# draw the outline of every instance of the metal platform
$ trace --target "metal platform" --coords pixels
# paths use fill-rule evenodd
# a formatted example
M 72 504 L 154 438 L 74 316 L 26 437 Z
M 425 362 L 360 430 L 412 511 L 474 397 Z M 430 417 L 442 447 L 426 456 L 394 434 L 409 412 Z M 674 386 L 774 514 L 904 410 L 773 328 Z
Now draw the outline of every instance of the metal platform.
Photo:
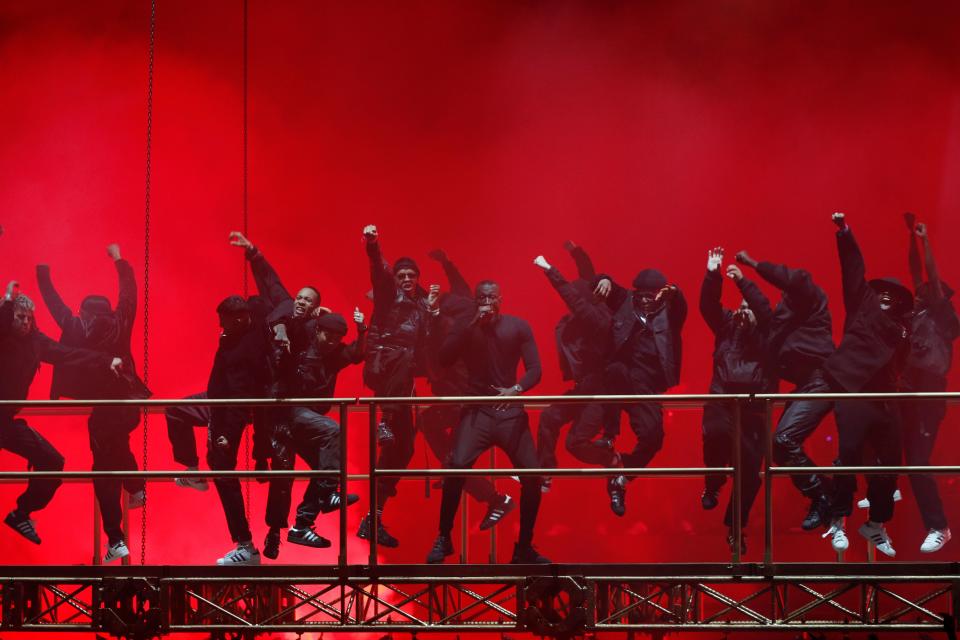
M 714 631 L 796 632 L 814 630 L 937 632 L 953 621 L 960 605 L 960 563 L 881 563 L 713 564 L 404 565 L 354 566 L 275 565 L 252 567 L 172 566 L 9 566 L 0 568 L 2 584 L 2 630 L 23 632 L 94 631 L 119 637 L 144 638 L 181 632 L 207 632 L 216 637 L 247 637 L 266 632 L 366 632 L 423 634 L 433 632 L 528 632 L 562 638 L 603 631 L 669 632 Z

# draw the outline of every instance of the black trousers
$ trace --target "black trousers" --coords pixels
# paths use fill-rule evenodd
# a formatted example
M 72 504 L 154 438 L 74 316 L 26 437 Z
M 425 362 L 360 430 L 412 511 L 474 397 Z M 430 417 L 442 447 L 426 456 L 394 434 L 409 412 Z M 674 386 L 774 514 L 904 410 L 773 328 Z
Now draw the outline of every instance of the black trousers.
M 98 407 L 93 408 L 88 420 L 88 432 L 93 461 L 92 470 L 97 471 L 136 471 L 138 466 L 130 446 L 129 435 L 138 426 L 140 419 L 140 409 L 136 407 Z M 121 493 L 122 488 L 132 494 L 144 489 L 145 483 L 144 479 L 128 478 L 123 480 L 112 478 L 101 478 L 93 480 L 94 491 L 100 508 L 104 529 L 111 545 L 123 540 Z
M 208 431 L 207 461 L 211 470 L 235 470 L 240 446 L 246 426 L 250 420 L 250 412 L 244 408 L 230 407 L 212 407 L 210 413 L 210 423 Z M 214 483 L 217 489 L 223 508 L 232 540 L 236 542 L 250 541 L 252 537 L 245 511 L 245 504 L 239 479 L 235 478 L 215 478 Z
M 449 460 L 453 445 L 454 433 L 460 421 L 461 410 L 457 407 L 450 405 L 433 405 L 420 412 L 418 425 L 429 447 L 445 467 L 449 467 Z M 498 494 L 493 483 L 487 478 L 472 476 L 465 479 L 464 490 L 476 500 L 480 502 L 489 503 L 496 499 Z
M 946 414 L 946 405 L 942 400 L 924 402 L 904 403 L 901 408 L 904 454 L 906 466 L 926 466 L 930 464 L 930 459 L 940 426 Z M 910 475 L 909 478 L 925 528 L 939 530 L 946 529 L 948 524 L 934 477 L 929 475 Z
M 558 464 L 556 453 L 560 430 L 565 424 L 573 423 L 565 441 L 566 449 L 582 462 L 593 464 L 609 464 L 612 460 L 611 452 L 594 446 L 593 441 L 602 430 L 605 437 L 616 437 L 619 432 L 619 407 L 615 405 L 590 405 L 562 403 L 548 406 L 541 414 L 538 426 L 538 455 L 542 468 L 556 468 Z M 599 376 L 579 383 L 563 395 L 591 395 L 606 392 Z
M 740 451 L 742 468 L 741 475 L 741 525 L 746 525 L 751 509 L 761 487 L 760 473 L 763 457 L 765 424 L 763 410 L 751 407 L 743 407 L 741 413 L 741 436 Z M 710 467 L 733 466 L 733 437 L 735 432 L 733 409 L 726 403 L 708 403 L 704 409 L 704 417 L 702 425 L 704 465 Z M 704 477 L 706 490 L 718 491 L 728 479 L 724 475 L 709 475 Z M 723 522 L 728 526 L 732 526 L 733 496 L 731 492 Z
M 210 406 L 170 406 L 165 411 L 168 436 L 173 449 L 174 461 L 187 467 L 199 467 L 199 459 L 193 430 L 197 427 L 208 427 L 210 420 Z M 207 399 L 207 392 L 200 392 L 186 397 L 186 399 Z
M 501 411 L 485 406 L 465 408 L 455 434 L 449 467 L 455 469 L 471 469 L 478 458 L 492 446 L 496 446 L 506 453 L 515 468 L 536 468 L 538 459 L 526 412 L 520 406 Z M 526 546 L 532 543 L 534 528 L 541 499 L 541 477 L 523 475 L 521 482 L 519 543 Z M 439 530 L 441 534 L 450 536 L 464 484 L 464 477 L 447 477 L 444 481 L 441 505 Z
M 294 456 L 298 456 L 313 470 L 328 470 L 335 471 L 340 469 L 340 426 L 332 419 L 307 408 L 296 407 L 287 414 L 287 419 L 275 426 L 275 444 L 274 469 L 294 469 Z M 338 486 L 337 478 L 310 478 L 296 513 L 295 527 L 301 529 L 313 526 L 320 512 L 320 506 Z M 286 528 L 292 500 L 293 478 L 271 480 L 266 510 L 266 524 L 272 528 Z
M 62 471 L 64 467 L 64 459 L 54 446 L 22 419 L 1 415 L 0 420 L 0 448 L 26 459 L 28 470 L 39 471 Z M 23 493 L 17 498 L 17 511 L 25 517 L 47 506 L 51 500 L 62 481 L 58 479 L 30 479 Z
M 875 461 L 882 466 L 896 466 L 901 464 L 902 445 L 899 416 L 893 404 L 880 401 L 854 400 L 841 400 L 836 403 L 835 409 L 839 438 L 839 465 L 844 466 L 858 466 L 864 464 L 864 460 Z M 894 510 L 893 492 L 896 488 L 896 475 L 867 475 L 867 496 L 870 501 L 869 519 L 875 522 L 886 522 L 892 518 Z M 849 516 L 852 512 L 853 499 L 856 488 L 856 476 L 843 474 L 834 477 L 831 501 L 831 514 L 834 518 Z M 873 453 L 868 456 L 863 455 L 868 445 Z
M 395 437 L 394 441 L 381 447 L 376 468 L 403 469 L 407 468 L 414 455 L 415 431 L 412 408 L 408 406 L 396 405 L 382 408 L 382 420 L 389 426 Z M 378 381 L 376 385 L 371 387 L 376 395 L 382 397 L 409 397 L 413 395 L 414 383 L 411 365 L 402 364 Z M 384 477 L 377 480 L 378 507 L 383 507 L 388 499 L 396 495 L 396 489 L 400 479 L 396 477 Z
M 774 435 L 773 450 L 775 464 L 782 466 L 817 466 L 804 450 L 803 445 L 833 408 L 833 402 L 829 401 L 801 400 L 788 403 L 779 421 Z M 816 498 L 824 493 L 824 478 L 816 474 L 797 474 L 791 476 L 794 486 L 809 498 Z M 806 382 L 798 386 L 792 393 L 828 393 L 832 391 L 830 385 L 825 381 L 821 372 L 816 371 Z

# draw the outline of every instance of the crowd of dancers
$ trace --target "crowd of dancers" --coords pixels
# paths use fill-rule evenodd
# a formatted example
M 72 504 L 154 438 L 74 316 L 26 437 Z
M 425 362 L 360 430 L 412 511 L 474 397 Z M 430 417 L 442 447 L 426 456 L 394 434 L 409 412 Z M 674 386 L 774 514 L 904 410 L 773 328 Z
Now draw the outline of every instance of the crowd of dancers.
M 376 226 L 362 229 L 372 282 L 373 310 L 369 325 L 358 307 L 348 318 L 323 306 L 319 289 L 308 285 L 291 294 L 259 249 L 239 232 L 230 233 L 230 243 L 244 251 L 259 292 L 251 297 L 229 296 L 216 307 L 222 331 L 206 389 L 192 398 L 334 398 L 339 371 L 362 362 L 364 383 L 379 397 L 410 397 L 417 377 L 425 377 L 434 395 L 510 397 L 528 392 L 540 382 L 542 368 L 533 332 L 526 320 L 502 312 L 501 285 L 488 279 L 471 286 L 443 251 L 430 252 L 446 273 L 449 286 L 421 286 L 418 263 L 408 257 L 386 260 Z M 944 390 L 960 325 L 951 300 L 953 292 L 939 277 L 925 226 L 906 213 L 913 292 L 891 277 L 867 280 L 864 259 L 843 213 L 833 214 L 842 279 L 844 316 L 842 340 L 835 346 L 828 298 L 807 270 L 755 259 L 744 250 L 725 266 L 723 247 L 709 250 L 698 310 L 715 337 L 710 393 L 770 393 L 784 380 L 799 394 Z M 555 404 L 541 412 L 535 441 L 523 404 L 491 402 L 485 405 L 432 405 L 416 415 L 408 404 L 383 406 L 378 428 L 379 468 L 407 468 L 412 458 L 417 430 L 448 469 L 468 469 L 492 446 L 503 450 L 516 468 L 555 468 L 560 429 L 569 424 L 565 447 L 582 464 L 628 469 L 648 466 L 663 445 L 663 413 L 660 404 Z M 688 308 L 682 290 L 657 269 L 641 269 L 628 288 L 597 270 L 582 247 L 566 243 L 578 275 L 571 281 L 541 255 L 533 261 L 569 309 L 556 325 L 556 344 L 569 395 L 662 394 L 680 382 L 682 338 Z M 130 344 L 137 308 L 137 283 L 117 244 L 107 247 L 120 281 L 117 305 L 101 295 L 85 296 L 76 313 L 59 297 L 47 265 L 37 266 L 38 293 L 62 332 L 57 342 L 37 329 L 34 302 L 11 281 L 0 308 L 0 399 L 25 400 L 41 361 L 54 364 L 51 398 L 144 399 L 151 393 L 138 375 Z M 245 430 L 252 424 L 255 469 L 293 469 L 297 457 L 314 470 L 340 469 L 340 426 L 322 402 L 310 407 L 255 409 L 217 405 L 168 408 L 166 418 L 174 459 L 188 470 L 200 469 L 194 427 L 208 427 L 206 461 L 211 470 L 235 470 Z M 946 408 L 945 401 L 811 400 L 789 402 L 774 433 L 774 463 L 794 467 L 815 466 L 803 444 L 832 410 L 838 427 L 838 464 L 928 465 Z M 451 532 L 463 489 L 487 507 L 480 529 L 490 528 L 519 506 L 520 527 L 513 563 L 549 563 L 532 545 L 538 510 L 551 478 L 521 475 L 519 504 L 485 478 L 447 476 L 442 485 L 438 535 L 425 560 L 437 564 L 454 553 Z M 357 501 L 331 477 L 311 478 L 289 527 L 293 479 L 270 480 L 262 556 L 278 558 L 283 529 L 288 543 L 322 549 L 331 543 L 314 529 L 318 516 Z M 810 502 L 803 530 L 824 529 L 835 551 L 849 548 L 845 520 L 853 511 L 856 476 L 792 475 L 794 487 Z M 94 470 L 137 470 L 129 439 L 141 416 L 136 406 L 96 406 L 87 420 Z M 122 527 L 122 489 L 132 509 L 144 505 L 144 480 L 103 477 L 92 482 L 109 543 L 105 563 L 129 555 Z M 0 445 L 39 471 L 62 471 L 65 458 L 9 405 L 0 409 Z M 260 564 L 262 554 L 254 543 L 238 478 L 214 478 L 234 547 L 216 562 L 222 565 Z M 741 411 L 742 523 L 746 521 L 761 484 L 765 423 L 762 408 L 747 403 Z M 888 557 L 896 554 L 886 527 L 900 494 L 893 473 L 867 477 L 867 519 L 858 532 Z M 703 408 L 703 464 L 713 467 L 732 463 L 734 410 L 719 401 Z M 934 479 L 926 475 L 909 476 L 926 532 L 920 551 L 939 551 L 951 536 Z M 29 541 L 41 543 L 31 514 L 50 503 L 61 481 L 33 477 L 4 522 Z M 384 524 L 384 508 L 397 493 L 398 477 L 379 478 L 375 518 L 367 513 L 356 534 L 388 548 L 400 545 Z M 628 477 L 615 474 L 605 484 L 612 512 L 625 516 Z M 700 503 L 705 510 L 716 509 L 725 476 L 707 476 Z M 738 288 L 743 302 L 735 309 L 724 309 L 720 298 L 725 278 Z M 774 305 L 743 270 L 747 267 L 782 293 Z M 617 447 L 623 411 L 635 439 L 631 449 Z M 732 497 L 724 516 L 730 546 L 745 549 L 745 538 L 733 539 Z M 207 491 L 208 481 L 192 474 L 175 480 L 180 487 Z

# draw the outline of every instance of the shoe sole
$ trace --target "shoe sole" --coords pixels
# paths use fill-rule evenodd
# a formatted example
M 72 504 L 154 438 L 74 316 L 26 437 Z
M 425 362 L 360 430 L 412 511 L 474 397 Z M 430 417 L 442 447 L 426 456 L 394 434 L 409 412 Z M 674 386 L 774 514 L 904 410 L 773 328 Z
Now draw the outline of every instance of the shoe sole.
M 5 520 L 4 523 L 5 524 L 19 535 L 25 539 L 37 545 L 41 545 L 41 540 L 39 537 L 33 538 L 26 535 L 18 529 L 14 525 L 10 523 Z
M 288 543 L 313 548 L 328 548 L 332 545 L 331 541 L 324 539 L 317 543 L 313 543 L 288 537 L 287 540 Z
M 340 505 L 337 505 L 333 507 L 322 506 L 320 510 L 321 514 L 326 514 L 334 512 L 340 510 Z M 347 501 L 347 507 L 357 503 L 359 501 L 359 497 L 355 498 L 355 499 Z
M 390 542 L 386 542 L 378 540 L 377 542 L 378 546 L 389 548 L 399 548 L 399 543 L 398 541 L 394 543 Z M 358 532 L 357 537 L 364 540 L 370 540 L 370 536 Z

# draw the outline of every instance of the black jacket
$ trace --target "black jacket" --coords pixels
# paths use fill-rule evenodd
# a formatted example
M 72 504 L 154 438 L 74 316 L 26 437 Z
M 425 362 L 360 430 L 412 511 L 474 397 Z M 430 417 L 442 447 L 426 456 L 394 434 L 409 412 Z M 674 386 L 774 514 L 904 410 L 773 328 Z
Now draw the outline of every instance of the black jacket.
M 321 353 L 316 342 L 314 321 L 307 324 L 306 329 L 311 338 L 303 348 L 292 348 L 289 352 L 281 347 L 275 349 L 279 374 L 279 397 L 334 397 L 337 378 L 340 371 L 350 365 L 362 362 L 365 354 L 366 336 L 361 335 L 351 344 L 339 344 L 329 353 Z M 331 409 L 329 404 L 309 407 L 318 413 L 325 414 Z
M 825 292 L 815 284 L 809 272 L 769 262 L 760 262 L 757 268 L 759 275 L 782 292 L 782 298 L 774 310 L 768 331 L 768 352 L 771 359 L 768 368 L 771 373 L 794 384 L 803 384 L 814 370 L 819 369 L 835 349 L 832 336 L 832 320 Z
M 953 343 L 960 335 L 960 321 L 950 298 L 943 297 L 926 304 L 917 310 L 912 320 L 911 347 L 902 379 L 907 390 L 916 392 L 929 391 L 942 391 L 946 389 L 946 377 L 952 365 Z
M 841 267 L 845 312 L 844 335 L 836 351 L 824 362 L 824 369 L 833 385 L 846 392 L 884 392 L 896 390 L 900 371 L 907 353 L 909 333 L 905 323 L 896 321 L 881 309 L 878 294 L 867 284 L 864 260 L 851 230 L 847 227 L 837 232 L 837 244 Z
M 0 399 L 9 400 L 27 399 L 29 388 L 42 362 L 52 363 L 56 366 L 79 367 L 92 372 L 105 372 L 110 376 L 109 367 L 113 356 L 99 352 L 68 347 L 56 342 L 35 328 L 27 336 L 18 336 L 12 328 L 14 304 L 3 300 L 0 304 L 0 385 Z M 0 411 L 0 417 L 9 419 L 16 415 L 20 409 L 13 407 L 2 407 Z
M 59 295 L 52 282 L 49 267 L 42 265 L 37 266 L 37 277 L 42 298 L 61 330 L 60 343 L 66 346 L 85 348 L 105 353 L 123 359 L 123 374 L 118 378 L 109 371 L 80 364 L 63 363 L 54 367 L 51 394 L 52 399 L 67 396 L 77 398 L 148 398 L 151 394 L 137 373 L 131 349 L 131 337 L 137 309 L 137 284 L 131 265 L 123 259 L 115 261 L 119 284 L 119 293 L 116 307 L 110 315 L 102 320 L 109 326 L 107 330 L 97 334 L 89 335 L 80 317 L 75 316 Z
M 687 315 L 687 304 L 682 292 L 678 289 L 667 304 L 659 311 L 648 318 L 650 328 L 653 334 L 666 388 L 649 390 L 654 392 L 663 391 L 679 383 L 681 370 L 682 346 L 681 331 Z M 629 340 L 638 321 L 635 313 L 632 296 L 626 294 L 622 303 L 614 315 L 612 328 L 613 352 L 616 358 L 626 364 L 624 346 Z
M 567 281 L 558 269 L 552 268 L 545 272 L 548 279 L 565 303 L 570 312 L 561 318 L 554 331 L 563 380 L 583 381 L 587 376 L 600 372 L 604 367 L 612 350 L 611 328 L 613 315 L 606 305 L 594 303 L 589 279 L 583 277 L 573 282 Z
M 724 276 L 718 270 L 706 272 L 701 289 L 699 306 L 701 314 L 715 336 L 715 346 L 713 356 L 713 373 L 710 389 L 710 393 L 760 393 L 768 390 L 770 386 L 769 375 L 765 369 L 766 351 L 766 336 L 773 314 L 769 301 L 755 283 L 745 277 L 736 283 L 743 297 L 754 314 L 757 322 L 756 326 L 751 332 L 738 328 L 733 312 L 722 307 L 721 299 Z

